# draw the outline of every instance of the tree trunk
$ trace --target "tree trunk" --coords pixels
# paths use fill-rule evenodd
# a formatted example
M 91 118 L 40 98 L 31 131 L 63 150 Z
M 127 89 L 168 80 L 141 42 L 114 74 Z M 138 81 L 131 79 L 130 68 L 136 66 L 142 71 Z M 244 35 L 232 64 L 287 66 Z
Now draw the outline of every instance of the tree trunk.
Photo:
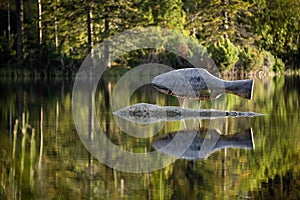
M 227 32 L 229 28 L 228 16 L 228 12 L 227 8 L 229 3 L 228 0 L 223 0 L 223 3 L 225 7 L 224 11 L 223 9 L 224 21 L 223 25 L 224 27 L 225 33 L 224 37 L 227 38 L 228 38 L 228 32 Z
M 39 38 L 39 44 L 42 44 L 42 7 L 41 0 L 38 0 L 38 22 Z
M 8 28 L 7 26 L 8 30 L 8 47 L 10 50 L 11 40 L 11 25 L 10 10 L 10 5 L 9 1 L 7 7 L 8 21 Z
M 92 48 L 93 44 L 92 39 L 93 30 L 92 21 L 92 2 L 89 2 L 87 6 L 87 27 L 88 43 L 88 53 L 91 53 Z
M 15 0 L 16 8 L 16 22 L 17 40 L 17 62 L 18 66 L 21 66 L 23 61 L 23 40 L 24 34 L 23 36 L 24 28 L 23 24 L 24 20 L 23 5 L 23 0 Z
M 104 51 L 105 67 L 111 68 L 109 67 L 111 67 L 111 63 L 109 49 L 109 45 L 108 41 L 105 41 Z M 109 7 L 106 7 L 105 10 L 105 14 L 106 12 L 105 16 L 104 21 L 105 19 L 104 23 L 105 27 L 105 33 L 108 38 L 109 36 L 110 29 L 109 22 L 109 16 L 108 14 L 110 11 Z
M 59 45 L 58 38 L 58 28 L 57 13 L 57 9 L 56 5 L 58 1 L 56 0 L 55 0 L 54 13 L 54 30 L 55 34 L 54 32 L 55 36 L 55 46 L 57 50 Z

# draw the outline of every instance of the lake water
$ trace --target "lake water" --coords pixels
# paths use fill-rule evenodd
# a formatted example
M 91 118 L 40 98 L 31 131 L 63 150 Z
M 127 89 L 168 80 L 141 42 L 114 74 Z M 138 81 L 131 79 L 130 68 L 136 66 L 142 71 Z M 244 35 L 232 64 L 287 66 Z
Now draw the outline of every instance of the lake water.
M 224 110 L 249 111 L 266 114 L 265 116 L 249 118 L 226 118 L 220 130 L 227 138 L 237 133 L 252 131 L 255 149 L 231 148 L 222 148 L 212 153 L 204 160 L 189 160 L 179 159 L 164 168 L 146 173 L 132 173 L 115 170 L 103 164 L 87 150 L 79 136 L 74 123 L 72 111 L 72 98 L 73 80 L 1 80 L 0 115 L 1 122 L 0 143 L 0 199 L 300 199 L 300 106 L 299 102 L 300 88 L 300 77 L 290 77 L 256 79 L 252 101 L 225 94 L 220 101 L 225 102 Z M 110 140 L 122 149 L 137 153 L 143 153 L 155 151 L 152 147 L 153 140 L 167 133 L 179 130 L 183 123 L 190 128 L 197 129 L 192 125 L 193 121 L 179 121 L 161 122 L 162 127 L 157 134 L 150 138 L 137 138 L 129 135 L 121 130 L 111 112 L 111 97 L 119 77 L 105 77 L 101 83 L 95 97 L 96 115 L 100 118 L 97 122 Z M 177 98 L 158 93 L 152 86 L 148 85 L 138 89 L 131 97 L 130 104 L 144 102 L 162 105 L 179 105 Z M 213 101 L 201 102 L 201 108 L 209 108 L 219 103 Z M 208 128 L 213 120 L 200 120 L 200 128 Z M 196 105 L 192 102 L 188 105 L 192 107 Z

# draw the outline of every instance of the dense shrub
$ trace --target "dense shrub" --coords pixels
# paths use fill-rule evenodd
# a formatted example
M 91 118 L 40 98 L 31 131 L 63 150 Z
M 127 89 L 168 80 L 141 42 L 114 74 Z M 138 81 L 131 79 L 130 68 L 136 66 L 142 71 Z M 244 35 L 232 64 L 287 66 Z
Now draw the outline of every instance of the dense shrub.
M 275 57 L 273 56 L 271 52 L 263 50 L 262 52 L 264 60 L 263 66 L 263 70 L 266 71 L 272 71 L 275 64 Z
M 264 67 L 263 65 L 264 71 L 266 71 L 283 72 L 285 68 L 285 65 L 281 59 L 277 57 L 276 58 L 268 51 L 264 51 L 266 50 L 262 51 L 264 59 Z
M 229 39 L 223 38 L 222 39 L 216 42 L 209 45 L 208 50 L 212 58 L 218 67 L 220 71 L 229 70 L 235 65 L 239 58 L 238 56 L 239 54 L 239 49 L 232 43 L 231 43 Z
M 261 70 L 264 64 L 264 58 L 263 53 L 256 48 L 255 47 L 246 45 L 246 46 L 243 47 L 240 52 L 239 57 L 241 64 L 246 71 L 254 71 Z
M 277 57 L 276 59 L 275 57 L 275 65 L 273 67 L 273 71 L 277 73 L 278 72 L 283 72 L 285 68 L 285 65 L 281 59 Z

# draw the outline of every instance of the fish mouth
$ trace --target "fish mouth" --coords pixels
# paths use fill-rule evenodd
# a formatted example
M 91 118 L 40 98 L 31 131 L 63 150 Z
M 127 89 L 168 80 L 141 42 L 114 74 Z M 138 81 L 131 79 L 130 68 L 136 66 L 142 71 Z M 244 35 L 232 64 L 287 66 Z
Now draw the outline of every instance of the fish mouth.
M 158 90 L 166 94 L 171 95 L 173 94 L 172 89 L 171 91 L 168 87 L 155 83 L 152 82 L 151 84 Z

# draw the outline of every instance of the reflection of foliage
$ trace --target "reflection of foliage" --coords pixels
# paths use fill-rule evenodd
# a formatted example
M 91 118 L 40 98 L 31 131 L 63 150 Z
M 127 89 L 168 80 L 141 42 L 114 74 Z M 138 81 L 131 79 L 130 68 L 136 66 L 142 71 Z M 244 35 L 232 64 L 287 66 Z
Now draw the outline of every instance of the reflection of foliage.
M 19 130 L 16 142 L 17 146 L 14 160 L 12 154 L 12 149 L 8 134 L 2 134 L 0 142 L 0 174 L 2 178 L 0 185 L 0 198 L 12 195 L 21 190 L 23 197 L 41 198 L 45 197 L 52 198 L 99 198 L 103 197 L 112 198 L 149 199 L 149 195 L 155 199 L 174 199 L 188 196 L 192 198 L 223 199 L 246 195 L 250 191 L 255 191 L 264 182 L 271 179 L 288 180 L 287 171 L 300 172 L 300 166 L 295 164 L 300 162 L 300 134 L 295 134 L 300 131 L 298 124 L 300 120 L 299 113 L 298 97 L 300 92 L 297 86 L 300 82 L 298 78 L 293 77 L 287 78 L 277 77 L 273 79 L 256 80 L 252 102 L 232 95 L 226 95 L 226 110 L 253 111 L 268 114 L 262 117 L 247 119 L 228 119 L 226 128 L 229 135 L 252 125 L 256 150 L 252 151 L 230 149 L 217 152 L 213 154 L 205 161 L 195 162 L 179 160 L 172 165 L 152 173 L 144 174 L 133 174 L 118 172 L 103 165 L 89 155 L 76 134 L 72 118 L 71 101 L 71 86 L 66 82 L 60 82 L 31 84 L 26 82 L 21 85 L 12 82 L 3 86 L 2 91 L 7 94 L 5 98 L 0 98 L 2 108 L 0 118 L 5 121 L 11 110 L 13 119 L 20 119 L 19 111 L 22 107 L 28 114 L 26 118 L 28 124 L 35 128 L 35 134 L 25 140 L 25 151 L 22 155 L 22 134 Z M 111 91 L 108 86 L 104 91 L 100 90 L 96 97 L 96 111 L 102 116 L 99 121 L 109 138 L 124 149 L 139 152 L 151 151 L 151 139 L 139 139 L 132 137 L 125 137 L 113 122 L 107 97 Z M 139 88 L 131 98 L 130 103 L 147 102 L 163 105 L 179 105 L 176 98 L 166 96 L 148 88 Z M 43 104 L 44 118 L 44 151 L 41 171 L 37 171 L 40 135 L 40 108 Z M 166 132 L 179 130 L 181 122 L 169 122 L 159 134 Z M 30 180 L 30 168 L 34 171 L 33 182 L 40 187 L 31 187 Z M 20 161 L 24 160 L 23 176 L 20 173 Z M 201 125 L 209 125 L 209 121 L 201 121 Z M 271 184 L 270 187 L 277 189 L 276 184 Z M 116 84 L 111 81 L 111 90 Z M 250 194 L 250 197 L 256 197 L 255 192 Z M 37 175 L 41 175 L 41 179 L 37 180 Z M 12 186 L 16 186 L 17 189 L 13 191 Z M 12 175 L 15 169 L 15 177 Z
M 288 171 L 288 172 L 282 175 L 283 176 L 277 175 L 272 179 L 268 179 L 265 183 L 265 181 L 262 183 L 261 188 L 257 191 L 250 192 L 250 194 L 251 198 L 256 199 L 299 199 L 300 195 L 300 174 L 298 173 L 293 173 L 292 171 Z

